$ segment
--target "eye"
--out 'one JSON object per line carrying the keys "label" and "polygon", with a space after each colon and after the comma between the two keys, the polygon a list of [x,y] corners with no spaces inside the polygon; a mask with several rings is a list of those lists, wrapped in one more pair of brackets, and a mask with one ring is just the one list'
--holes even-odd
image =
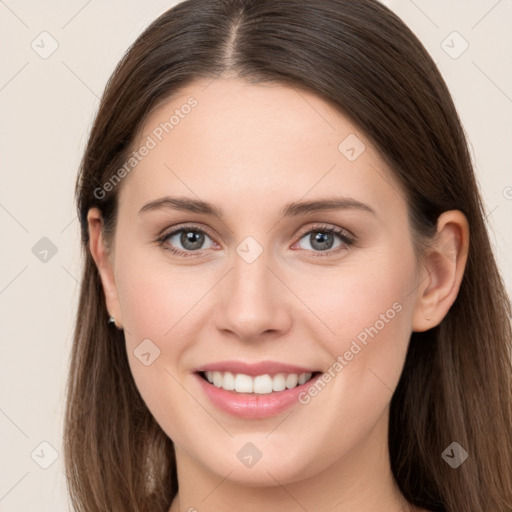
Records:
{"label": "eye", "polygon": [[[215,244],[206,231],[196,226],[190,226],[188,227],[181,227],[164,234],[163,236],[158,239],[159,244],[165,249],[170,251],[175,254],[186,257],[195,256],[194,252],[199,250],[211,248]],[[206,239],[210,240],[211,244],[205,247],[204,244]]]}
{"label": "eye", "polygon": [[[355,243],[355,239],[348,231],[338,227],[322,225],[320,226],[316,226],[305,233],[297,243],[299,243],[303,240],[307,241],[305,249],[308,250],[319,253],[328,253],[328,255],[346,250]],[[324,256],[324,254],[318,254],[315,256]],[[336,246],[336,239],[338,239],[338,243]]]}
{"label": "eye", "polygon": [[[193,226],[180,226],[162,235],[157,241],[160,246],[174,254],[180,256],[189,257],[198,256],[197,252],[206,249],[213,248],[216,244],[205,230],[195,225]],[[306,231],[295,245],[300,244],[301,240],[306,240],[306,247],[303,249],[316,253],[315,256],[326,256],[338,253],[347,249],[355,243],[355,237],[345,229],[333,226],[325,225],[320,225]],[[207,239],[211,242],[205,246]]]}

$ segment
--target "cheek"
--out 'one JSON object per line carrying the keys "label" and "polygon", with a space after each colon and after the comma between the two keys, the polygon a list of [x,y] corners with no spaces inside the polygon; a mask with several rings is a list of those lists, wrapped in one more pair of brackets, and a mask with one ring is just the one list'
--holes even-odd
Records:
{"label": "cheek", "polygon": [[357,389],[356,395],[362,398],[366,394],[369,401],[374,397],[374,386],[380,379],[385,395],[396,387],[403,365],[411,333],[416,262],[412,249],[398,253],[391,246],[363,262],[359,261],[339,267],[320,279],[314,274],[306,274],[297,281],[297,295],[307,298],[307,307],[316,313],[321,322],[314,322],[318,327],[316,338],[328,354],[332,366],[337,360],[341,364],[334,373],[342,373],[346,376],[342,379],[344,389]]}
{"label": "cheek", "polygon": [[194,307],[208,289],[208,283],[212,277],[198,267],[180,268],[171,265],[161,256],[156,260],[152,254],[142,250],[139,254],[119,261],[117,277],[119,298],[123,315],[123,320],[129,332],[139,337],[154,339],[159,341],[175,338],[175,334],[194,317]]}
{"label": "cheek", "polygon": [[[324,370],[329,376],[325,383],[312,386],[300,398],[304,416],[318,418],[315,424],[315,434],[308,439],[311,452],[319,455],[315,459],[323,462],[309,468],[312,472],[358,443],[373,427],[386,411],[401,374],[411,332],[412,310],[411,298],[414,285],[415,260],[412,252],[399,260],[390,253],[389,257],[382,253],[372,264],[368,262],[364,267],[337,269],[329,279],[322,279],[323,286],[319,286],[319,280],[311,275],[300,280],[300,287],[295,288],[298,296],[307,297],[307,306],[321,318],[323,325],[312,314],[306,325],[321,351],[328,354]],[[289,426],[288,436],[301,436],[302,425]],[[284,459],[287,455],[277,447],[277,450]],[[339,436],[341,424],[345,435]],[[312,329],[313,325],[318,328],[317,333]]]}
{"label": "cheek", "polygon": [[181,422],[176,420],[176,410],[186,417],[204,414],[201,410],[194,410],[194,402],[182,384],[184,374],[189,368],[187,354],[196,339],[200,337],[200,329],[205,326],[201,299],[219,278],[210,271],[200,270],[199,267],[177,268],[160,256],[157,261],[144,250],[137,254],[131,249],[129,258],[120,258],[116,265],[116,278],[123,319],[127,353],[130,369],[140,394],[154,417],[169,437],[179,439],[182,434],[180,427]]}

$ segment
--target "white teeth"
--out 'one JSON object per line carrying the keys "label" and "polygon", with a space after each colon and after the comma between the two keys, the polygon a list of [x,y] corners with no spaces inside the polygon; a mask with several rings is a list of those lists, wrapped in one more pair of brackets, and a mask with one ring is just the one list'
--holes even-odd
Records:
{"label": "white teeth", "polygon": [[223,377],[222,384],[221,382],[222,386],[225,390],[235,390],[235,377],[232,373],[228,372],[225,372]]}
{"label": "white teeth", "polygon": [[286,378],[286,387],[289,389],[296,387],[298,382],[298,375],[296,374],[289,374]]}
{"label": "white teeth", "polygon": [[254,377],[244,374],[234,374],[230,372],[208,371],[205,374],[207,380],[216,387],[231,391],[235,391],[239,393],[246,393],[265,394],[282,391],[286,389],[291,389],[297,386],[305,383],[311,379],[313,373],[291,374],[286,374],[282,373],[274,375],[273,377],[268,374],[260,375]]}
{"label": "white teeth", "polygon": [[272,382],[272,389],[275,391],[282,391],[287,388],[286,387],[286,375],[284,374],[278,374],[273,377]]}
{"label": "white teeth", "polygon": [[221,373],[217,371],[216,371],[214,372],[213,373],[213,384],[217,387],[221,387],[223,382],[223,377]]}
{"label": "white teeth", "polygon": [[253,380],[250,376],[242,374],[237,374],[235,377],[235,390],[240,393],[244,392],[245,393],[253,393]]}
{"label": "white teeth", "polygon": [[273,388],[273,381],[271,377],[267,374],[263,375],[257,376],[253,379],[254,386],[253,384],[253,389],[254,393],[263,394],[267,394],[272,392]]}

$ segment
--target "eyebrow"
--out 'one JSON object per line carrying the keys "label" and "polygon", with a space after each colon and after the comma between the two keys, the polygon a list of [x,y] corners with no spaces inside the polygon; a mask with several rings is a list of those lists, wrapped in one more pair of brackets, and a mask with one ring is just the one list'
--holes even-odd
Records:
{"label": "eyebrow", "polygon": [[[375,210],[366,203],[351,198],[343,197],[332,197],[323,199],[289,203],[282,209],[281,214],[284,217],[298,216],[313,212],[338,209],[345,210],[355,209],[368,212],[376,216]],[[196,199],[184,197],[172,197],[168,196],[150,202],[146,204],[139,210],[138,214],[151,211],[163,209],[168,209],[203,214],[213,216],[223,219],[223,210],[210,203]]]}

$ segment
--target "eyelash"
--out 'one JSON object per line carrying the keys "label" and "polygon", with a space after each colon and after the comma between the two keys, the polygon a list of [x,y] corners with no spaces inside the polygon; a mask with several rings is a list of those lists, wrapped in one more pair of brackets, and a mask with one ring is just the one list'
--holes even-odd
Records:
{"label": "eyelash", "polygon": [[[332,233],[338,235],[343,244],[337,248],[326,251],[320,251],[306,250],[314,253],[314,257],[322,257],[331,256],[348,249],[356,243],[355,235],[349,234],[348,230],[328,225],[320,224],[314,226],[300,235],[299,241],[307,235],[315,232]],[[185,251],[169,246],[164,246],[165,241],[174,235],[183,231],[191,231],[208,235],[213,241],[214,237],[208,231],[196,225],[181,226],[163,234],[156,241],[162,248],[178,256],[189,257],[197,257],[200,250],[194,251]]]}

